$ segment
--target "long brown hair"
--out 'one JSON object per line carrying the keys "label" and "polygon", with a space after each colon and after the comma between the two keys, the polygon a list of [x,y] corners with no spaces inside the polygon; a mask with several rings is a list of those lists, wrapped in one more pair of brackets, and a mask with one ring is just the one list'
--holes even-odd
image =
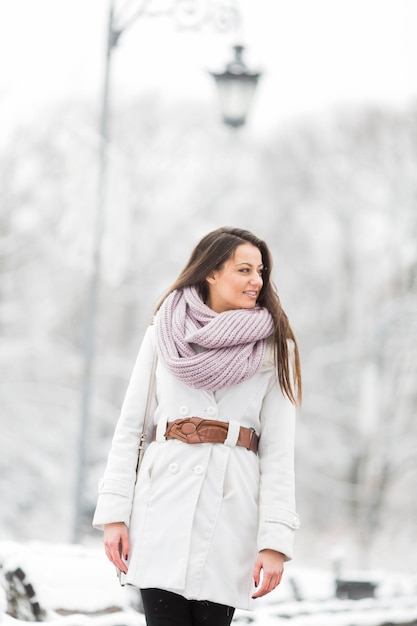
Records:
{"label": "long brown hair", "polygon": [[[231,258],[236,248],[245,243],[249,243],[257,247],[261,252],[263,267],[262,277],[263,283],[257,302],[261,306],[266,308],[272,316],[274,321],[274,357],[279,385],[284,394],[295,404],[301,404],[302,388],[300,360],[298,346],[287,316],[282,307],[275,287],[270,279],[272,266],[272,259],[271,254],[265,242],[246,230],[235,228],[223,227],[215,230],[204,236],[194,249],[188,262],[173,285],[169,289],[157,306],[157,311],[164,300],[172,291],[194,285],[198,290],[203,301],[206,301],[208,294],[208,286],[206,278],[215,270],[219,270],[226,261]],[[291,358],[289,344],[293,346]]]}

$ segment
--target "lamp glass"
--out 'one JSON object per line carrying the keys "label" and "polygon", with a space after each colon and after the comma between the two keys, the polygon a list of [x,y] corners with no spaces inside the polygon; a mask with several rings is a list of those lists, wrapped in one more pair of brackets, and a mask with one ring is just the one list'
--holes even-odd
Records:
{"label": "lamp glass", "polygon": [[229,75],[217,77],[218,90],[223,117],[224,122],[231,126],[240,126],[244,124],[253,97],[257,82],[257,76],[231,76]]}

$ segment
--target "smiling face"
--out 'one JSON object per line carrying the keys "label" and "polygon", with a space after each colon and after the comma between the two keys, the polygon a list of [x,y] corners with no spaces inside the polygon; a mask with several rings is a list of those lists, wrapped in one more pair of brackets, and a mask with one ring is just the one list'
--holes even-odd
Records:
{"label": "smiling face", "polygon": [[231,257],[225,261],[221,268],[212,272],[206,279],[208,284],[208,295],[206,303],[211,309],[218,313],[233,309],[249,309],[255,307],[263,283],[262,276],[263,265],[261,252],[257,247],[249,243],[238,245]]}

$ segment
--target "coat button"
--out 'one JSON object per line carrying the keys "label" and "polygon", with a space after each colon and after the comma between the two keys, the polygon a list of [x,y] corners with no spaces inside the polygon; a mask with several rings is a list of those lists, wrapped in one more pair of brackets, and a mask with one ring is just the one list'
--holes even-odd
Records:
{"label": "coat button", "polygon": [[179,469],[179,467],[177,463],[171,463],[169,466],[169,471],[173,474],[177,473]]}
{"label": "coat button", "polygon": [[209,406],[207,409],[207,415],[211,417],[213,417],[217,415],[217,411],[216,407],[212,406]]}
{"label": "coat button", "polygon": [[202,475],[204,471],[204,467],[202,465],[198,465],[194,467],[194,470],[193,470],[196,475]]}
{"label": "coat button", "polygon": [[179,412],[181,416],[188,416],[189,414],[190,409],[189,408],[187,405],[181,405],[179,409]]}

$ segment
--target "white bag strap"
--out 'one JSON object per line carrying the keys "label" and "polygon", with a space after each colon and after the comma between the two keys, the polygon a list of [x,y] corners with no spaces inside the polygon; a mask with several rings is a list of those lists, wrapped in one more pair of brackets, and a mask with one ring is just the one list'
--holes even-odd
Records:
{"label": "white bag strap", "polygon": [[155,347],[154,352],[149,385],[144,419],[142,431],[139,448],[138,456],[137,471],[139,470],[143,457],[146,441],[147,426],[148,424],[151,406],[153,397],[153,393],[155,380],[155,376],[157,361],[157,351]]}

